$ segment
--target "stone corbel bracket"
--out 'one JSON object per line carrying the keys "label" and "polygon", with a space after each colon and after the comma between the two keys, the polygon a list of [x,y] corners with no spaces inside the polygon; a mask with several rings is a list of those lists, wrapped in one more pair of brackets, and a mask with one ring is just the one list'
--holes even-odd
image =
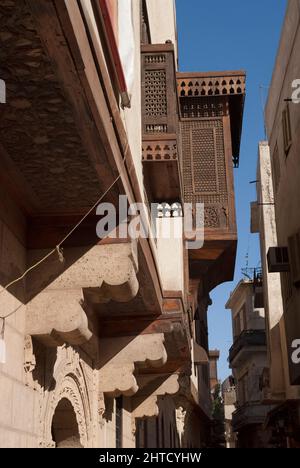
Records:
{"label": "stone corbel bracket", "polygon": [[137,277],[138,268],[137,247],[136,242],[110,245],[97,246],[93,251],[92,255],[96,254],[96,258],[91,259],[89,254],[89,260],[94,273],[98,268],[100,276],[91,275],[93,279],[91,285],[91,279],[88,281],[89,285],[84,286],[85,295],[91,303],[106,303],[113,301],[121,303],[125,303],[134,299],[138,293],[139,289],[139,285]]}
{"label": "stone corbel bracket", "polygon": [[38,294],[27,306],[26,315],[26,334],[36,338],[46,346],[53,347],[60,346],[66,343],[73,345],[82,345],[91,339],[93,335],[92,329],[85,311],[83,308],[84,299],[82,290],[55,291],[51,290]]}
{"label": "stone corbel bracket", "polygon": [[[110,301],[123,302],[128,302],[135,298],[139,289],[139,284],[137,278],[138,267],[137,248],[136,241],[119,243],[98,245],[90,248],[68,248],[63,251],[65,263],[61,263],[55,255],[52,256],[37,269],[31,272],[29,276],[27,293],[30,298],[35,296],[44,290],[74,290],[78,289],[83,290],[93,303],[105,303]],[[30,251],[29,263],[33,264],[45,255],[48,252],[42,251]]]}
{"label": "stone corbel bracket", "polygon": [[100,348],[99,353],[100,357],[99,370],[100,391],[111,397],[116,397],[122,395],[129,397],[135,395],[139,389],[139,385],[134,374],[136,367],[142,366],[143,367],[158,368],[163,366],[167,361],[167,355],[164,343],[164,334],[153,334],[151,335],[141,335],[134,337],[125,337],[100,340]]}
{"label": "stone corbel bracket", "polygon": [[[93,303],[103,303],[111,301],[128,302],[137,295],[139,288],[137,277],[138,266],[136,242],[126,242],[117,244],[106,244],[94,247],[88,250],[80,248],[71,248],[64,251],[65,262],[63,264],[54,255],[38,269],[33,271],[28,282],[28,296],[33,297],[27,305],[26,315],[27,319],[27,328],[26,333],[37,338],[47,346],[60,346],[65,343],[72,345],[82,345],[90,341],[93,335],[93,331],[86,312],[92,309]],[[29,259],[32,265],[38,259],[42,258],[45,253],[40,251],[32,253]],[[47,286],[42,286],[49,282]]]}
{"label": "stone corbel bracket", "polygon": [[161,374],[156,376],[148,375],[139,376],[140,392],[134,397],[133,402],[134,409],[133,410],[133,417],[141,419],[155,417],[159,415],[158,397],[169,395],[174,395],[178,393],[179,389],[179,378],[178,374],[168,375]]}

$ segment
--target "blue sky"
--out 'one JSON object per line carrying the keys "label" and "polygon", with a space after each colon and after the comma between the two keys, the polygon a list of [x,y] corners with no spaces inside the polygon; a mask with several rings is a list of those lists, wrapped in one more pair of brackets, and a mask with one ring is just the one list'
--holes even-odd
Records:
{"label": "blue sky", "polygon": [[177,17],[179,41],[179,66],[181,71],[203,71],[243,69],[247,71],[247,93],[240,161],[240,168],[235,173],[236,204],[237,208],[239,243],[235,278],[235,282],[222,285],[212,292],[213,305],[209,311],[210,349],[220,349],[219,378],[223,380],[230,374],[227,361],[228,353],[232,340],[230,312],[225,310],[225,304],[236,283],[242,278],[241,269],[246,266],[246,256],[249,251],[249,267],[259,266],[259,250],[257,236],[250,235],[250,202],[256,200],[255,185],[250,185],[250,181],[256,180],[256,167],[258,142],[264,139],[264,131],[262,105],[260,86],[264,85],[263,97],[265,101],[268,86],[270,82],[281,31],[287,0],[232,0],[228,2],[221,0],[208,1],[200,0],[177,0]]}

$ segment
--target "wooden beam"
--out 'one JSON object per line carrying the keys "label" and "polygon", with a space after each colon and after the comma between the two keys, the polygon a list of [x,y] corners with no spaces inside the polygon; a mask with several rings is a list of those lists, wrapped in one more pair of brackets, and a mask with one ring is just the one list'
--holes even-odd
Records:
{"label": "wooden beam", "polygon": [[151,316],[141,317],[131,316],[125,318],[121,316],[119,317],[101,319],[99,325],[99,337],[114,337],[129,336],[144,335],[158,333],[171,333],[173,329],[173,324],[180,322],[180,316],[175,314],[172,316],[166,318],[164,314],[155,319]]}

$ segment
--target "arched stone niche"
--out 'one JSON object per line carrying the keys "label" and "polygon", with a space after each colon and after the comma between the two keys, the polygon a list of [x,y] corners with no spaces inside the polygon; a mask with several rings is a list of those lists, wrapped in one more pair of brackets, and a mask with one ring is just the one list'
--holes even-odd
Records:
{"label": "arched stone niche", "polygon": [[56,448],[83,448],[81,444],[78,425],[75,411],[73,407],[71,402],[67,398],[63,398],[58,404],[53,417],[51,430],[52,434],[52,438]]}
{"label": "arched stone niche", "polygon": [[[70,431],[73,426],[74,437],[73,442],[85,449],[93,447],[93,424],[89,393],[94,391],[93,382],[89,382],[89,378],[84,372],[78,354],[70,348],[60,348],[58,351],[58,356],[53,375],[51,384],[43,394],[40,415],[40,431],[42,438],[40,442],[40,446],[46,448],[57,448],[57,441],[54,437],[53,430],[58,429],[57,425],[59,419],[58,412],[63,410],[64,405],[67,412],[67,418],[71,424]],[[58,440],[59,445],[64,445],[63,441]],[[75,430],[75,419],[76,421],[78,434]]]}

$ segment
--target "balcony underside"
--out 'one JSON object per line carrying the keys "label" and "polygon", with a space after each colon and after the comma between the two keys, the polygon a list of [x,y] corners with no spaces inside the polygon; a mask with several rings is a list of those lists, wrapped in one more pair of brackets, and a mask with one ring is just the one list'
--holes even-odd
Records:
{"label": "balcony underside", "polygon": [[8,189],[29,215],[82,213],[95,203],[103,187],[113,181],[113,174],[105,157],[104,145],[96,130],[96,126],[92,126],[85,95],[71,54],[52,2],[27,1],[19,0],[4,3],[1,7],[0,31],[1,35],[1,53],[0,76],[5,80],[7,88],[7,104],[1,108],[0,124],[1,158],[4,169],[1,174],[5,179]]}
{"label": "balcony underside", "polygon": [[232,419],[232,423],[233,431],[237,432],[247,426],[252,425],[262,425],[266,420],[268,414],[271,410],[272,406],[257,404],[247,404],[238,409],[235,413],[233,413]]}
{"label": "balcony underside", "polygon": [[189,251],[189,267],[190,277],[193,279],[201,278],[203,282],[205,290],[208,292],[212,290],[220,284],[233,280],[235,265],[237,245],[236,237],[233,233],[231,240],[224,232],[219,234],[219,239],[215,234],[210,236],[205,229],[205,240],[203,248]]}
{"label": "balcony underside", "polygon": [[229,360],[231,368],[238,367],[255,353],[261,353],[266,351],[266,334],[265,330],[247,330],[235,339],[234,343],[230,350],[229,355]]}
{"label": "balcony underside", "polygon": [[173,203],[181,200],[181,180],[176,135],[149,135],[143,137],[142,155],[144,179],[145,186],[149,202],[159,203],[162,202]]}
{"label": "balcony underside", "polygon": [[[1,198],[20,214],[21,223],[12,216],[8,223],[28,252],[28,266],[31,266],[31,251],[37,255],[55,247],[80,220],[121,173],[122,177],[104,200],[118,206],[118,194],[126,194],[131,203],[142,201],[132,158],[116,102],[108,98],[113,90],[104,88],[91,52],[90,44],[77,2],[69,2],[67,11],[65,2],[37,0],[13,0],[0,5],[0,22],[1,50],[0,77],[5,80],[7,88],[7,104],[1,106],[0,124]],[[144,239],[138,244],[138,274],[139,290],[131,305],[111,303],[99,305],[103,314],[140,316],[147,315],[153,319],[163,313],[163,295],[149,242]],[[63,245],[66,251],[70,248],[82,249],[86,253],[95,246],[104,243],[96,237],[97,218],[94,211]],[[34,295],[46,288],[53,279],[45,276]],[[71,262],[77,262],[83,253],[77,253]],[[125,147],[127,151],[126,168],[123,162]],[[16,278],[5,279],[5,284]],[[72,22],[76,17],[76,29]],[[111,83],[107,75],[105,83]],[[110,121],[112,111],[114,122]],[[28,300],[33,299],[29,293]]]}

